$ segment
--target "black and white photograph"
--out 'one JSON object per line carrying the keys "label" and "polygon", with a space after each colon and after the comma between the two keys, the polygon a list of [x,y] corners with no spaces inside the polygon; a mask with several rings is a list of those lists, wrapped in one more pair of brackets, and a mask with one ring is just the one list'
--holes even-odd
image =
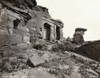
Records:
{"label": "black and white photograph", "polygon": [[100,78],[100,0],[0,0],[0,78]]}

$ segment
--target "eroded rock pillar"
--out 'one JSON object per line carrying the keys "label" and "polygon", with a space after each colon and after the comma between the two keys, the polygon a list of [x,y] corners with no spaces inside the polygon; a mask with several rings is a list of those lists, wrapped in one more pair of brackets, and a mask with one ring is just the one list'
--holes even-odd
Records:
{"label": "eroded rock pillar", "polygon": [[63,28],[60,28],[60,40],[64,39],[63,38]]}
{"label": "eroded rock pillar", "polygon": [[54,36],[55,32],[54,34],[55,30],[54,32],[54,26],[51,26],[50,29],[50,39],[51,41],[55,39]]}

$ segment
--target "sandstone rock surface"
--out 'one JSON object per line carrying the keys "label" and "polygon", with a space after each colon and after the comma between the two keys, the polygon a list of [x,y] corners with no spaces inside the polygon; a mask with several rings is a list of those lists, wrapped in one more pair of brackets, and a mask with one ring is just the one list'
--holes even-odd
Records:
{"label": "sandstone rock surface", "polygon": [[[0,0],[0,78],[24,78],[22,77],[29,78],[33,77],[38,78],[92,78],[100,78],[100,63],[98,62],[72,52],[76,47],[77,46],[72,43],[67,41],[62,41],[63,39],[63,31],[62,33],[63,25],[64,25],[62,21],[53,19],[52,18],[49,13],[47,8],[42,6],[38,6],[36,1],[34,0]],[[82,50],[84,49],[87,53],[88,55],[91,54],[91,55],[95,54],[96,51],[97,55],[96,59],[99,59],[99,42],[97,42],[90,45],[87,44],[86,46],[89,47],[88,52],[86,48],[87,47],[81,46],[83,47]],[[92,54],[89,52],[93,52],[93,54]],[[80,46],[79,50],[81,48]],[[93,47],[96,46],[95,48]],[[93,58],[94,60],[94,55]]]}
{"label": "sandstone rock surface", "polygon": [[75,52],[76,52],[83,55],[95,60],[99,61],[100,63],[100,56],[99,58],[100,54],[100,40],[96,41],[95,41],[88,44],[82,46],[76,49]]}

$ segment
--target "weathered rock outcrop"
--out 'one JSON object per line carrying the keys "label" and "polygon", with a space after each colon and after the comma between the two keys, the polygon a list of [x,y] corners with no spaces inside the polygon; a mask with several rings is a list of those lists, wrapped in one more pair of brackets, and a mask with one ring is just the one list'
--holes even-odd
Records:
{"label": "weathered rock outcrop", "polygon": [[76,52],[83,55],[95,60],[96,60],[100,62],[100,40],[96,41],[95,41],[82,46],[76,49],[75,52]]}
{"label": "weathered rock outcrop", "polygon": [[[29,8],[27,7],[31,8],[37,5],[37,4],[36,0],[0,0],[0,3],[4,4],[2,5],[7,7],[10,8],[11,8],[11,6],[16,6],[16,7],[24,9],[25,8]],[[14,7],[12,7],[12,8],[13,8]]]}
{"label": "weathered rock outcrop", "polygon": [[73,43],[78,44],[83,44],[84,42],[84,37],[83,36],[85,31],[87,31],[87,29],[83,28],[77,28],[76,27],[75,32],[73,36]]}
{"label": "weathered rock outcrop", "polygon": [[[24,45],[25,46],[30,45],[30,43],[35,44],[39,39],[42,40],[54,41],[57,40],[62,40],[63,36],[62,30],[63,26],[63,24],[60,20],[56,20],[52,19],[49,13],[47,8],[46,7],[38,6],[36,1],[34,0],[20,0],[22,1],[18,0],[0,0],[0,30],[3,34],[5,31],[6,36],[8,33],[8,37],[10,37],[10,41],[9,42],[11,41],[10,45],[14,44],[12,45],[18,44],[18,46]],[[3,30],[4,32],[2,32]],[[22,44],[19,44],[20,43]]]}

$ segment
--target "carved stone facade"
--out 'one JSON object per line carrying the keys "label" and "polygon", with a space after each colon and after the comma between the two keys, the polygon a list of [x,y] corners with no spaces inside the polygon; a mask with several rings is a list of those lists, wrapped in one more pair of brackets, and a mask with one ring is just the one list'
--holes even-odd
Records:
{"label": "carved stone facade", "polygon": [[8,33],[8,37],[9,36],[11,41],[10,44],[15,45],[15,44],[19,46],[22,45],[28,45],[32,42],[33,44],[35,39],[36,40],[38,41],[38,39],[39,39],[47,41],[51,41],[62,40],[63,36],[63,30],[62,32],[63,27],[63,23],[59,20],[56,20],[52,19],[49,13],[47,8],[40,6],[36,6],[38,5],[31,7],[33,8],[26,8],[22,9],[22,8],[11,5],[7,5],[11,3],[10,1],[7,2],[8,4],[5,3],[5,1],[1,1],[0,8],[0,31],[2,30]]}
{"label": "carved stone facade", "polygon": [[63,37],[62,29],[63,27],[63,22],[62,25],[61,25],[54,22],[59,20],[54,20],[50,19],[42,18],[43,22],[43,26],[42,31],[43,35],[43,39],[48,40],[54,41],[55,40],[61,40]]}

